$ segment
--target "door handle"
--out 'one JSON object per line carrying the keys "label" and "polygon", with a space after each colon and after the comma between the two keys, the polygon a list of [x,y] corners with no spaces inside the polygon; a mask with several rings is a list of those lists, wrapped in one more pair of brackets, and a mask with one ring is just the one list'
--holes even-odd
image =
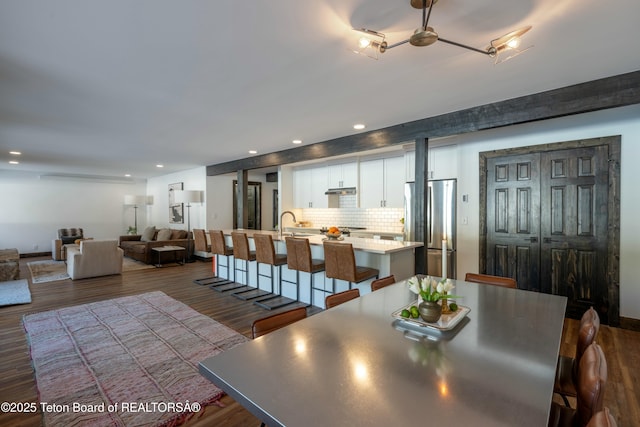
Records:
{"label": "door handle", "polygon": [[560,243],[563,241],[558,240],[554,240],[548,237],[544,237],[546,238],[543,238],[543,243]]}
{"label": "door handle", "polygon": [[528,242],[534,243],[538,242],[538,237],[534,237],[536,236],[532,237],[523,239],[526,241],[530,241]]}

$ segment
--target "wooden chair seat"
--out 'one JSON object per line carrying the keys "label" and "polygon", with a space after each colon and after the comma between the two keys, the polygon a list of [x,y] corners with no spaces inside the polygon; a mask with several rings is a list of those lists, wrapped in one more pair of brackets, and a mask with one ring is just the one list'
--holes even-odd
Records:
{"label": "wooden chair seat", "polygon": [[256,320],[252,323],[252,336],[254,339],[274,331],[302,319],[306,318],[307,312],[305,307],[299,307],[287,311],[275,314]]}

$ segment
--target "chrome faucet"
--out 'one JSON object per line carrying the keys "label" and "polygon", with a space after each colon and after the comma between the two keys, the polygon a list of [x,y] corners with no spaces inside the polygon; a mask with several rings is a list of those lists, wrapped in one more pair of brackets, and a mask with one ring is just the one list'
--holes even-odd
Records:
{"label": "chrome faucet", "polygon": [[285,214],[289,214],[291,215],[294,222],[297,222],[295,215],[293,212],[287,210],[282,212],[280,218],[279,231],[280,229],[280,238],[282,238],[283,234],[283,218]]}

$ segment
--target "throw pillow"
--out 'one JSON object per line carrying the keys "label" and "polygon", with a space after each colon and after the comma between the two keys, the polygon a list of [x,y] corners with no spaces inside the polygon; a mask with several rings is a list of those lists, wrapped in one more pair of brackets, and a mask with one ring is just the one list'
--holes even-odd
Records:
{"label": "throw pillow", "polygon": [[172,230],[172,240],[181,239],[185,239],[187,236],[186,230],[181,230],[175,229],[177,230]]}
{"label": "throw pillow", "polygon": [[150,226],[144,229],[141,237],[141,241],[147,242],[152,241],[156,231],[155,226]]}
{"label": "throw pillow", "polygon": [[160,229],[158,232],[157,237],[157,241],[162,241],[171,240],[172,235],[172,231],[169,229]]}

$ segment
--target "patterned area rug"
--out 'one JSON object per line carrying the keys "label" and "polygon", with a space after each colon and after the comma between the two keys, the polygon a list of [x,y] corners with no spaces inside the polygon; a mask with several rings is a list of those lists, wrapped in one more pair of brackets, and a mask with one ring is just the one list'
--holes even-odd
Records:
{"label": "patterned area rug", "polygon": [[23,321],[30,347],[40,401],[49,403],[43,412],[44,424],[51,426],[83,425],[100,426],[175,426],[185,421],[205,405],[216,402],[222,395],[222,391],[198,373],[197,365],[202,360],[249,340],[243,336],[160,292],[152,292],[135,296],[125,297],[24,316]]}
{"label": "patterned area rug", "polygon": [[0,282],[0,306],[30,303],[31,301],[31,296],[27,280],[23,279],[19,280],[15,280]]}
{"label": "patterned area rug", "polygon": [[66,265],[63,261],[45,260],[43,261],[35,261],[27,263],[27,265],[31,273],[32,283],[43,283],[61,280],[70,279],[66,271]]}
{"label": "patterned area rug", "polygon": [[[44,260],[42,261],[35,261],[27,263],[30,270],[33,283],[43,283],[61,280],[69,279],[64,261]],[[125,257],[123,260],[123,272],[155,268],[155,266]]]}

